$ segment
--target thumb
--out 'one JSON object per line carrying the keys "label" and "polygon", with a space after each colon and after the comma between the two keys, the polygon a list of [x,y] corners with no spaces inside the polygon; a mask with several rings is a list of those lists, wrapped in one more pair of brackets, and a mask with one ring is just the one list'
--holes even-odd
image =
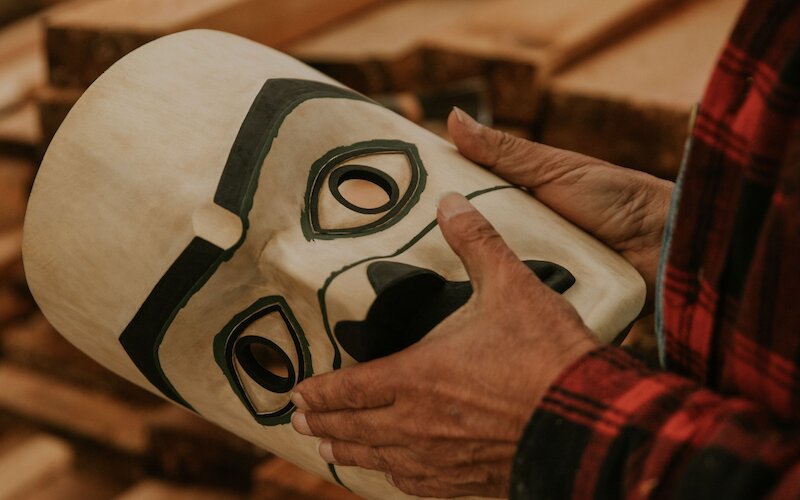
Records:
{"label": "thumb", "polygon": [[461,109],[455,107],[448,118],[448,131],[460,153],[467,158],[487,168],[508,182],[534,189],[558,178],[579,166],[596,160],[580,154],[555,148],[516,137],[508,133],[485,126],[476,121]]}
{"label": "thumb", "polygon": [[463,195],[452,192],[443,195],[439,200],[437,218],[444,238],[463,263],[476,292],[487,287],[492,280],[503,282],[505,276],[529,272],[490,223]]}

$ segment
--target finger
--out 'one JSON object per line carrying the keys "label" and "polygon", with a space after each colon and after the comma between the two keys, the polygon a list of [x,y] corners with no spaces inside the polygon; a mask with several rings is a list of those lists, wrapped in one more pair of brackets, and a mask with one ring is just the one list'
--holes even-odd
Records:
{"label": "finger", "polygon": [[437,217],[442,232],[447,242],[463,263],[472,283],[476,293],[488,286],[490,280],[502,281],[503,277],[521,273],[533,274],[520,261],[491,224],[474,207],[464,196],[456,193],[447,193],[439,200]]}
{"label": "finger", "polygon": [[328,412],[295,412],[292,417],[292,424],[299,433],[324,438],[330,438],[358,443],[373,446],[383,446],[399,444],[403,439],[397,424],[392,417],[392,412],[383,407],[379,409],[357,410],[344,410]]}
{"label": "finger", "polygon": [[378,360],[326,373],[306,379],[295,387],[291,400],[299,410],[320,411],[329,411],[347,409],[356,409],[386,406],[392,403],[394,399],[394,394],[391,382],[394,376],[395,370],[386,367],[384,360]]}
{"label": "finger", "polygon": [[448,131],[460,153],[467,158],[490,169],[499,176],[514,184],[521,185],[534,189],[559,177],[579,166],[594,162],[603,163],[599,160],[576,153],[555,148],[516,137],[506,132],[487,127],[477,122],[462,110],[455,107],[448,118]]}

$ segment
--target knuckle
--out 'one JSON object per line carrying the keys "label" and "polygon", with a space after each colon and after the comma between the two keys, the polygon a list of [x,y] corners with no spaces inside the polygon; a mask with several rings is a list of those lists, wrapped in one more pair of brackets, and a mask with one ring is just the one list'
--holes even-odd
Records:
{"label": "knuckle", "polygon": [[507,155],[516,149],[518,140],[517,138],[505,131],[494,129],[488,129],[488,141],[492,149],[494,150],[498,160]]}
{"label": "knuckle", "polygon": [[324,415],[312,412],[309,412],[305,414],[307,425],[308,423],[309,428],[315,436],[319,436],[321,437],[329,435],[328,432],[327,420]]}
{"label": "knuckle", "polygon": [[398,477],[392,476],[396,487],[406,494],[424,496],[422,485],[420,480],[416,479],[409,478],[403,477]]}
{"label": "knuckle", "polygon": [[387,472],[391,469],[389,462],[381,448],[371,447],[370,446],[369,451],[370,461],[375,469]]}
{"label": "knuckle", "polygon": [[501,237],[488,221],[482,220],[474,220],[467,221],[467,225],[462,235],[462,242],[470,246],[478,246],[487,248],[491,248],[503,245]]}

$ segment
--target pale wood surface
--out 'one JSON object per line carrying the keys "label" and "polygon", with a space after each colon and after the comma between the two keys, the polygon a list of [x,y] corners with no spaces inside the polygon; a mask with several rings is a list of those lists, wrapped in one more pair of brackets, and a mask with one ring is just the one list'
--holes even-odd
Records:
{"label": "pale wood surface", "polygon": [[60,9],[47,17],[47,47],[51,82],[61,86],[85,88],[116,60],[142,44],[163,35],[192,28],[216,29],[244,36],[272,46],[280,46],[362,9],[386,0],[259,0],[92,0],[67,9]]}
{"label": "pale wood surface", "polygon": [[[651,26],[641,30],[554,78],[551,87],[550,104],[543,128],[543,142],[579,151],[670,178],[676,174],[692,106],[699,101],[715,61],[743,5],[743,0],[706,0],[689,3]],[[632,165],[635,159],[651,158],[652,164]]]}
{"label": "pale wood surface", "polygon": [[16,500],[26,497],[29,492],[41,483],[54,478],[69,467],[73,459],[73,453],[68,444],[61,440],[47,435],[35,435],[21,443],[11,450],[0,456],[0,500]]}
{"label": "pale wood surface", "polygon": [[[153,389],[123,350],[117,338],[171,263],[196,235],[225,246],[232,244],[229,233],[242,227],[238,219],[211,202],[233,141],[254,98],[267,78],[299,78],[336,83],[283,54],[237,37],[209,31],[191,31],[163,38],[134,52],[104,74],[78,101],[52,142],[37,177],[26,217],[24,249],[28,284],[45,315],[63,335],[102,364],[143,387]],[[240,247],[179,310],[159,346],[158,359],[171,384],[200,414],[239,436],[331,481],[329,469],[316,452],[317,440],[296,434],[289,425],[262,426],[238,400],[212,354],[213,337],[228,321],[259,298],[282,294],[304,328],[316,374],[332,369],[333,347],[325,333],[319,297],[329,276],[362,257],[383,258],[428,267],[450,280],[466,280],[463,266],[447,247],[439,231],[420,233],[435,218],[437,198],[445,191],[474,193],[506,183],[463,158],[450,143],[377,105],[349,99],[317,99],[301,103],[286,117],[263,165],[249,216],[249,230]],[[359,238],[307,241],[298,222],[311,164],[336,147],[376,138],[406,141],[416,146],[428,174],[426,187],[412,211],[387,230]],[[559,217],[522,191],[510,189],[483,194],[473,200],[522,258],[550,260],[566,266],[578,281],[565,295],[600,338],[608,342],[638,314],[644,299],[643,279],[621,257]],[[331,321],[363,318],[374,298],[362,264],[336,277],[322,294]],[[380,473],[340,467],[339,478],[356,493],[372,498],[404,498]],[[320,197],[320,210],[332,213],[342,207]],[[375,159],[375,166],[391,171],[387,157]],[[387,257],[410,241],[417,241],[397,257]],[[343,367],[355,362],[343,353]],[[343,212],[326,220],[343,221]]]}

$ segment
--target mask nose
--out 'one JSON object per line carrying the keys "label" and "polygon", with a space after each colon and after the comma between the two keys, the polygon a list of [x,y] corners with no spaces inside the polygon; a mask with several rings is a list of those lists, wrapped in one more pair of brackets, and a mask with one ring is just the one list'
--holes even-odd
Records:
{"label": "mask nose", "polygon": [[[418,341],[449,315],[467,302],[472,294],[472,287],[469,281],[456,282],[447,280],[431,270],[397,262],[377,261],[367,267],[367,277],[376,294],[376,298],[363,321],[340,321],[335,325],[334,333],[339,343],[348,354],[359,362],[364,362],[397,352]],[[559,293],[563,293],[575,283],[575,278],[568,270],[552,262],[529,260],[524,262],[546,285]]]}

